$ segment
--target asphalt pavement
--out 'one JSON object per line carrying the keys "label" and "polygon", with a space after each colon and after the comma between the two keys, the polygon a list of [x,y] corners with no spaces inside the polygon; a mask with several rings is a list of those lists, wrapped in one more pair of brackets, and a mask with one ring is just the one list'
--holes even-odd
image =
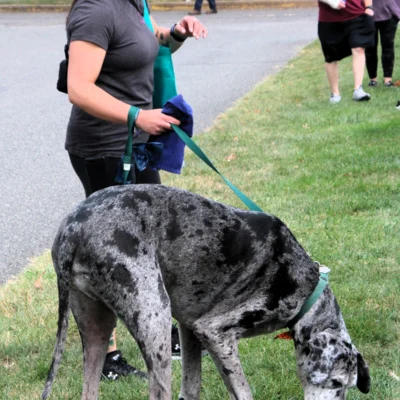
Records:
{"label": "asphalt pavement", "polygon": [[[30,259],[41,254],[50,247],[61,219],[78,202],[84,198],[84,192],[70,165],[64,148],[65,132],[71,106],[66,95],[57,92],[55,87],[59,63],[62,59],[65,40],[65,13],[0,13],[0,163],[3,173],[0,183],[0,284],[5,282],[28,265]],[[209,28],[209,37],[205,40],[189,39],[173,57],[179,91],[194,110],[195,133],[199,134],[210,127],[219,114],[225,111],[265,77],[278,71],[307,44],[317,38],[317,8],[292,9],[224,10],[215,15],[202,15],[198,18]],[[186,14],[182,11],[155,12],[153,16],[160,25],[169,26],[178,21]]]}

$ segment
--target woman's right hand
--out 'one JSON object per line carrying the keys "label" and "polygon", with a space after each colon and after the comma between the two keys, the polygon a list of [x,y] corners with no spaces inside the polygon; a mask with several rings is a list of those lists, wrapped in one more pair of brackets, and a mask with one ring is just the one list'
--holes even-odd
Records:
{"label": "woman's right hand", "polygon": [[151,135],[159,135],[171,129],[171,124],[180,125],[180,121],[175,118],[165,114],[163,114],[161,109],[156,109],[152,110],[140,110],[135,125],[147,133]]}

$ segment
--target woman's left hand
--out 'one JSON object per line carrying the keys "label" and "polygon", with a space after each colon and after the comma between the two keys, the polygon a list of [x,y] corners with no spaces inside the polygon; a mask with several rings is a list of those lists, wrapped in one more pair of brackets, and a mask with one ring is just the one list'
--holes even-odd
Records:
{"label": "woman's left hand", "polygon": [[374,16],[374,11],[370,8],[366,8],[365,10],[365,14],[366,14],[372,17]]}
{"label": "woman's left hand", "polygon": [[197,39],[202,38],[200,37],[206,38],[208,33],[207,29],[205,27],[197,18],[190,16],[185,16],[180,22],[175,25],[174,31],[179,35],[183,37],[193,37]]}

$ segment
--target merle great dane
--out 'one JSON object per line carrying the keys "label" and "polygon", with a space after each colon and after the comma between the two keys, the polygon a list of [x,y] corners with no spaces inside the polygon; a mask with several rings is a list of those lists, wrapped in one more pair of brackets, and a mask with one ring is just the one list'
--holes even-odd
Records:
{"label": "merle great dane", "polygon": [[370,382],[368,368],[361,355],[352,344],[335,297],[328,285],[312,307],[299,321],[295,319],[303,304],[313,291],[319,280],[318,263],[313,262],[284,223],[276,217],[265,213],[240,210],[185,191],[160,185],[130,185],[108,188],[93,194],[79,205],[63,221],[51,250],[58,281],[59,301],[59,318],[56,344],[52,363],[42,398],[48,397],[62,354],[66,338],[70,307],[78,326],[84,348],[84,379],[82,400],[97,399],[99,383],[109,338],[118,317],[122,320],[138,344],[148,369],[150,399],[171,399],[171,317],[179,322],[182,357],[182,377],[180,400],[199,400],[201,384],[201,352],[203,343],[215,363],[232,399],[243,400],[253,399],[241,366],[238,351],[238,340],[290,327],[295,347],[298,373],[307,400],[345,399],[347,389],[355,385],[364,393],[369,392]]}

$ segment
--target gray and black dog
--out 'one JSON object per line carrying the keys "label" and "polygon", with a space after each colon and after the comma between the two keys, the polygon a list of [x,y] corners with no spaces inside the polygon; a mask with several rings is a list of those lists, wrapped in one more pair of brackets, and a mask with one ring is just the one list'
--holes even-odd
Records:
{"label": "gray and black dog", "polygon": [[70,307],[79,328],[84,350],[84,379],[82,400],[97,399],[99,383],[109,338],[118,317],[122,320],[138,344],[148,368],[150,399],[171,399],[171,320],[173,316],[179,323],[182,357],[182,377],[180,400],[199,400],[201,384],[201,352],[203,343],[215,363],[232,399],[241,400],[253,399],[250,388],[243,373],[238,352],[238,340],[290,327],[295,346],[298,371],[307,400],[345,399],[347,389],[355,385],[364,393],[369,392],[370,382],[368,368],[361,355],[352,344],[335,297],[328,286],[308,312],[298,321],[297,315],[319,281],[318,263],[313,262],[284,223],[274,216],[265,213],[240,210],[185,191],[160,185],[130,185],[108,188],[93,194],[68,215],[62,223],[52,249],[52,256],[58,280],[59,302],[59,317],[57,339],[52,363],[42,398],[48,397],[62,354],[67,333]]}

